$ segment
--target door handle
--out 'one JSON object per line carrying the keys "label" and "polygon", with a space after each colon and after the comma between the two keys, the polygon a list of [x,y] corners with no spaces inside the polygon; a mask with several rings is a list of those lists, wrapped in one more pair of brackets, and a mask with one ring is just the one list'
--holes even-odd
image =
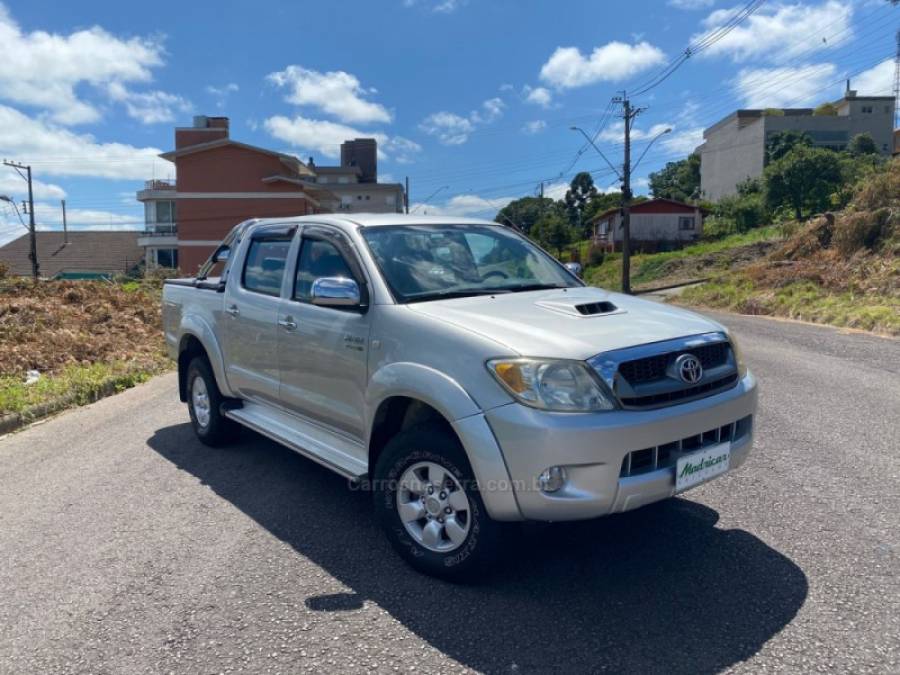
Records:
{"label": "door handle", "polygon": [[231,305],[225,309],[226,313],[233,317],[239,316],[240,312],[239,308],[235,305]]}
{"label": "door handle", "polygon": [[297,325],[293,318],[289,316],[283,319],[279,319],[278,324],[283,327],[288,331],[292,331],[296,329]]}

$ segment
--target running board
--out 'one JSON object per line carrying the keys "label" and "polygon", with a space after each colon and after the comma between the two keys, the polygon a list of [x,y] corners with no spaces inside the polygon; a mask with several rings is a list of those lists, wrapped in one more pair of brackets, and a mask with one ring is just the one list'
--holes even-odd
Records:
{"label": "running board", "polygon": [[351,480],[358,482],[367,477],[367,464],[356,457],[363,454],[364,450],[362,445],[291,414],[256,403],[245,402],[243,407],[224,411],[227,417],[277,442]]}

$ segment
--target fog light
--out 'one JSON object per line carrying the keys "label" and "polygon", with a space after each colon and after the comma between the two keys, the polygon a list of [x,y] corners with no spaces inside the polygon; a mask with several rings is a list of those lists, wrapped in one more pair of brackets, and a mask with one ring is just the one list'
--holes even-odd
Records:
{"label": "fog light", "polygon": [[542,492],[550,493],[558,491],[565,484],[566,478],[566,473],[564,467],[558,466],[553,466],[543,471],[538,478],[538,484]]}

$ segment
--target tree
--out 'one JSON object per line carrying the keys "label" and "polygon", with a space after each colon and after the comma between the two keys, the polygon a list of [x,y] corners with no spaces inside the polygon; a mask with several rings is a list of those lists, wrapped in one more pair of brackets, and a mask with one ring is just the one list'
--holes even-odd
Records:
{"label": "tree", "polygon": [[796,144],[791,150],[768,165],[764,171],[765,193],[765,201],[767,208],[773,211],[783,206],[790,207],[798,220],[813,213],[826,210],[831,206],[831,195],[841,188],[844,178],[839,154],[825,149],[811,147],[804,144]]}
{"label": "tree", "polygon": [[851,155],[871,155],[878,154],[878,150],[874,140],[869,133],[861,133],[852,137],[848,145],[847,150]]}
{"label": "tree", "polygon": [[838,112],[837,107],[833,104],[829,102],[821,104],[814,109],[813,114],[815,116],[837,116]]}
{"label": "tree", "polygon": [[766,145],[766,164],[778,160],[789,152],[797,145],[812,146],[812,140],[810,136],[804,132],[793,130],[787,130],[772,134],[768,139]]}
{"label": "tree", "polygon": [[685,159],[675,162],[669,162],[661,171],[650,173],[649,178],[650,189],[653,197],[672,199],[685,202],[698,199],[700,195],[700,167],[701,161],[698,153],[693,153]]}
{"label": "tree", "polygon": [[584,218],[584,212],[587,205],[598,193],[590,173],[586,172],[580,172],[573,178],[564,198],[565,206],[570,225],[580,233],[586,235],[591,231]]}
{"label": "tree", "polygon": [[566,219],[561,215],[552,211],[548,211],[537,221],[532,229],[531,235],[540,245],[550,251],[555,253],[558,258],[561,254],[563,248],[573,240],[574,232]]}
{"label": "tree", "polygon": [[526,197],[512,201],[499,211],[493,221],[505,225],[514,224],[528,234],[541,215],[549,211],[558,212],[562,210],[560,203],[549,198]]}

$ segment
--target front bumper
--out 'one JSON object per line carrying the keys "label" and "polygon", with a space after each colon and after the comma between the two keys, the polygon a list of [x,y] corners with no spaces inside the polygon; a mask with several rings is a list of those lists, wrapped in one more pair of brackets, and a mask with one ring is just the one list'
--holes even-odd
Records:
{"label": "front bumper", "polygon": [[[752,445],[752,419],[757,407],[756,379],[748,372],[732,389],[700,400],[649,411],[619,411],[603,413],[551,413],[512,403],[487,411],[486,418],[502,450],[521,518],[548,521],[586,519],[628,510],[672,496],[675,490],[674,467],[670,466],[631,476],[622,476],[623,461],[629,453],[666,444],[745,420],[731,444],[730,469],[738,468],[745,460]],[[537,478],[549,466],[565,466],[567,482],[558,492],[544,493],[538,487]]]}

